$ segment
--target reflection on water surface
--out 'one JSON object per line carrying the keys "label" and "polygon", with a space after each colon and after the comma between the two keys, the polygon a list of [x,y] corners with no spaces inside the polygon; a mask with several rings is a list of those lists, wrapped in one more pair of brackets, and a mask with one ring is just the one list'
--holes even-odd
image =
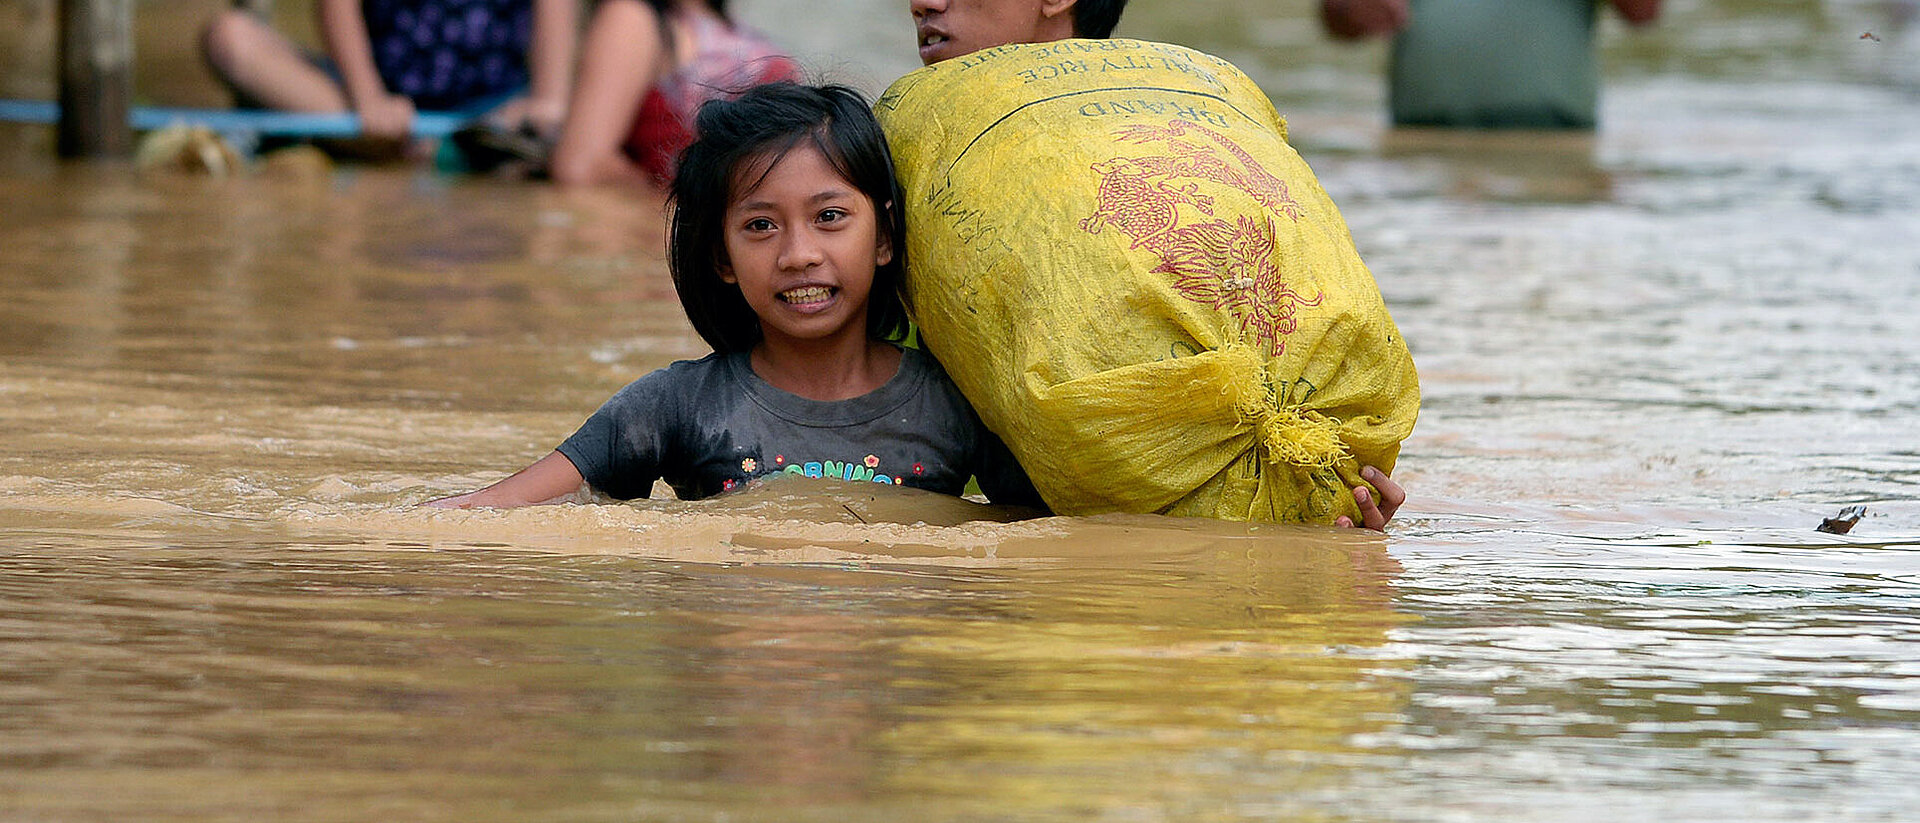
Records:
{"label": "reflection on water surface", "polygon": [[[1134,517],[1001,520],[970,503],[849,487],[772,486],[710,503],[587,504],[507,512],[420,512],[411,503],[487,482],[547,451],[612,390],[655,366],[700,353],[664,274],[658,193],[585,193],[365,167],[208,180],[48,162],[42,131],[0,132],[0,817],[37,820],[402,819],[1901,820],[1920,798],[1911,764],[1920,753],[1919,451],[1911,434],[1920,399],[1919,109],[1914,105],[1916,37],[1900,2],[1674,2],[1659,29],[1630,38],[1609,26],[1604,128],[1586,138],[1390,133],[1380,127],[1379,48],[1334,49],[1316,35],[1306,3],[1230,2],[1205,14],[1148,4],[1129,11],[1129,34],[1188,42],[1232,57],[1267,85],[1345,216],[1421,366],[1427,406],[1398,472],[1416,496],[1390,537]],[[775,31],[871,89],[907,66],[864,45],[906,30],[893,3],[832,4]],[[160,34],[190,29],[188,5],[141,11],[147,95],[178,104],[218,99]],[[30,43],[5,58],[7,95],[42,94]],[[1849,502],[1870,514],[1844,538],[1810,528]],[[773,20],[779,3],[741,3],[749,20]],[[44,1],[9,6],[30,33]]]}

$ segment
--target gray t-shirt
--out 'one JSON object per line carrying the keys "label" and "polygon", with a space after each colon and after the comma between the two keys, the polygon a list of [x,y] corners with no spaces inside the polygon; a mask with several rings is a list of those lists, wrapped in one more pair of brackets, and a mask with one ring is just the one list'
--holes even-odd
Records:
{"label": "gray t-shirt", "polygon": [[619,500],[647,496],[655,480],[663,477],[681,499],[699,499],[736,488],[750,479],[778,472],[902,485],[954,495],[961,494],[969,477],[978,475],[982,491],[994,502],[1044,508],[1044,503],[1003,443],[986,428],[938,363],[920,350],[905,349],[899,370],[888,382],[867,395],[840,401],[815,401],[777,389],[753,372],[746,353],[714,354],[698,360],[677,362],[632,382],[609,400],[558,448],[596,489]]}

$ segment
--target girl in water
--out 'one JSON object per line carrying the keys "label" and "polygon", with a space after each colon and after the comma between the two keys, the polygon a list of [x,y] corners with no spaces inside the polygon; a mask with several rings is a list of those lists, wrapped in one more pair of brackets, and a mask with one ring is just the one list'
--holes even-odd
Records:
{"label": "girl in water", "polygon": [[895,344],[908,325],[900,294],[903,222],[885,138],[859,93],[844,87],[779,84],[756,87],[735,100],[710,102],[698,112],[697,139],[681,158],[674,184],[668,266],[692,326],[716,351],[701,360],[678,362],[638,379],[617,393],[554,452],[485,489],[429,502],[437,507],[506,507],[553,501],[578,492],[583,481],[614,499],[645,497],[656,479],[664,479],[682,499],[705,498],[773,473],[911,486],[958,496],[973,476],[993,502],[1045,507],[1005,446],[983,424],[938,364],[927,354]]}

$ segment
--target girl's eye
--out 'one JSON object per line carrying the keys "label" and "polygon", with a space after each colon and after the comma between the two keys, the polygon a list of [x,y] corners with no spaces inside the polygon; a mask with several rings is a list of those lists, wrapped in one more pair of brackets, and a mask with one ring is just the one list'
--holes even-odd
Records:
{"label": "girl's eye", "polygon": [[821,222],[835,222],[846,219],[848,215],[846,211],[838,208],[829,208],[821,212],[818,218]]}
{"label": "girl's eye", "polygon": [[773,230],[775,227],[772,221],[763,217],[750,220],[745,226],[746,230],[753,232],[764,232]]}

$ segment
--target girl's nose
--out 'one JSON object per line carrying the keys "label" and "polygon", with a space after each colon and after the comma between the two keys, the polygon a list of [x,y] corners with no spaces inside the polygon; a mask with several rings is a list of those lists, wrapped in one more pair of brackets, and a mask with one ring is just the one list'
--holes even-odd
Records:
{"label": "girl's nose", "polygon": [[824,261],[824,254],[821,246],[811,232],[800,231],[787,233],[780,255],[779,264],[783,270],[802,270],[816,266]]}
{"label": "girl's nose", "polygon": [[917,19],[925,14],[942,12],[947,4],[947,0],[910,0],[910,13]]}

